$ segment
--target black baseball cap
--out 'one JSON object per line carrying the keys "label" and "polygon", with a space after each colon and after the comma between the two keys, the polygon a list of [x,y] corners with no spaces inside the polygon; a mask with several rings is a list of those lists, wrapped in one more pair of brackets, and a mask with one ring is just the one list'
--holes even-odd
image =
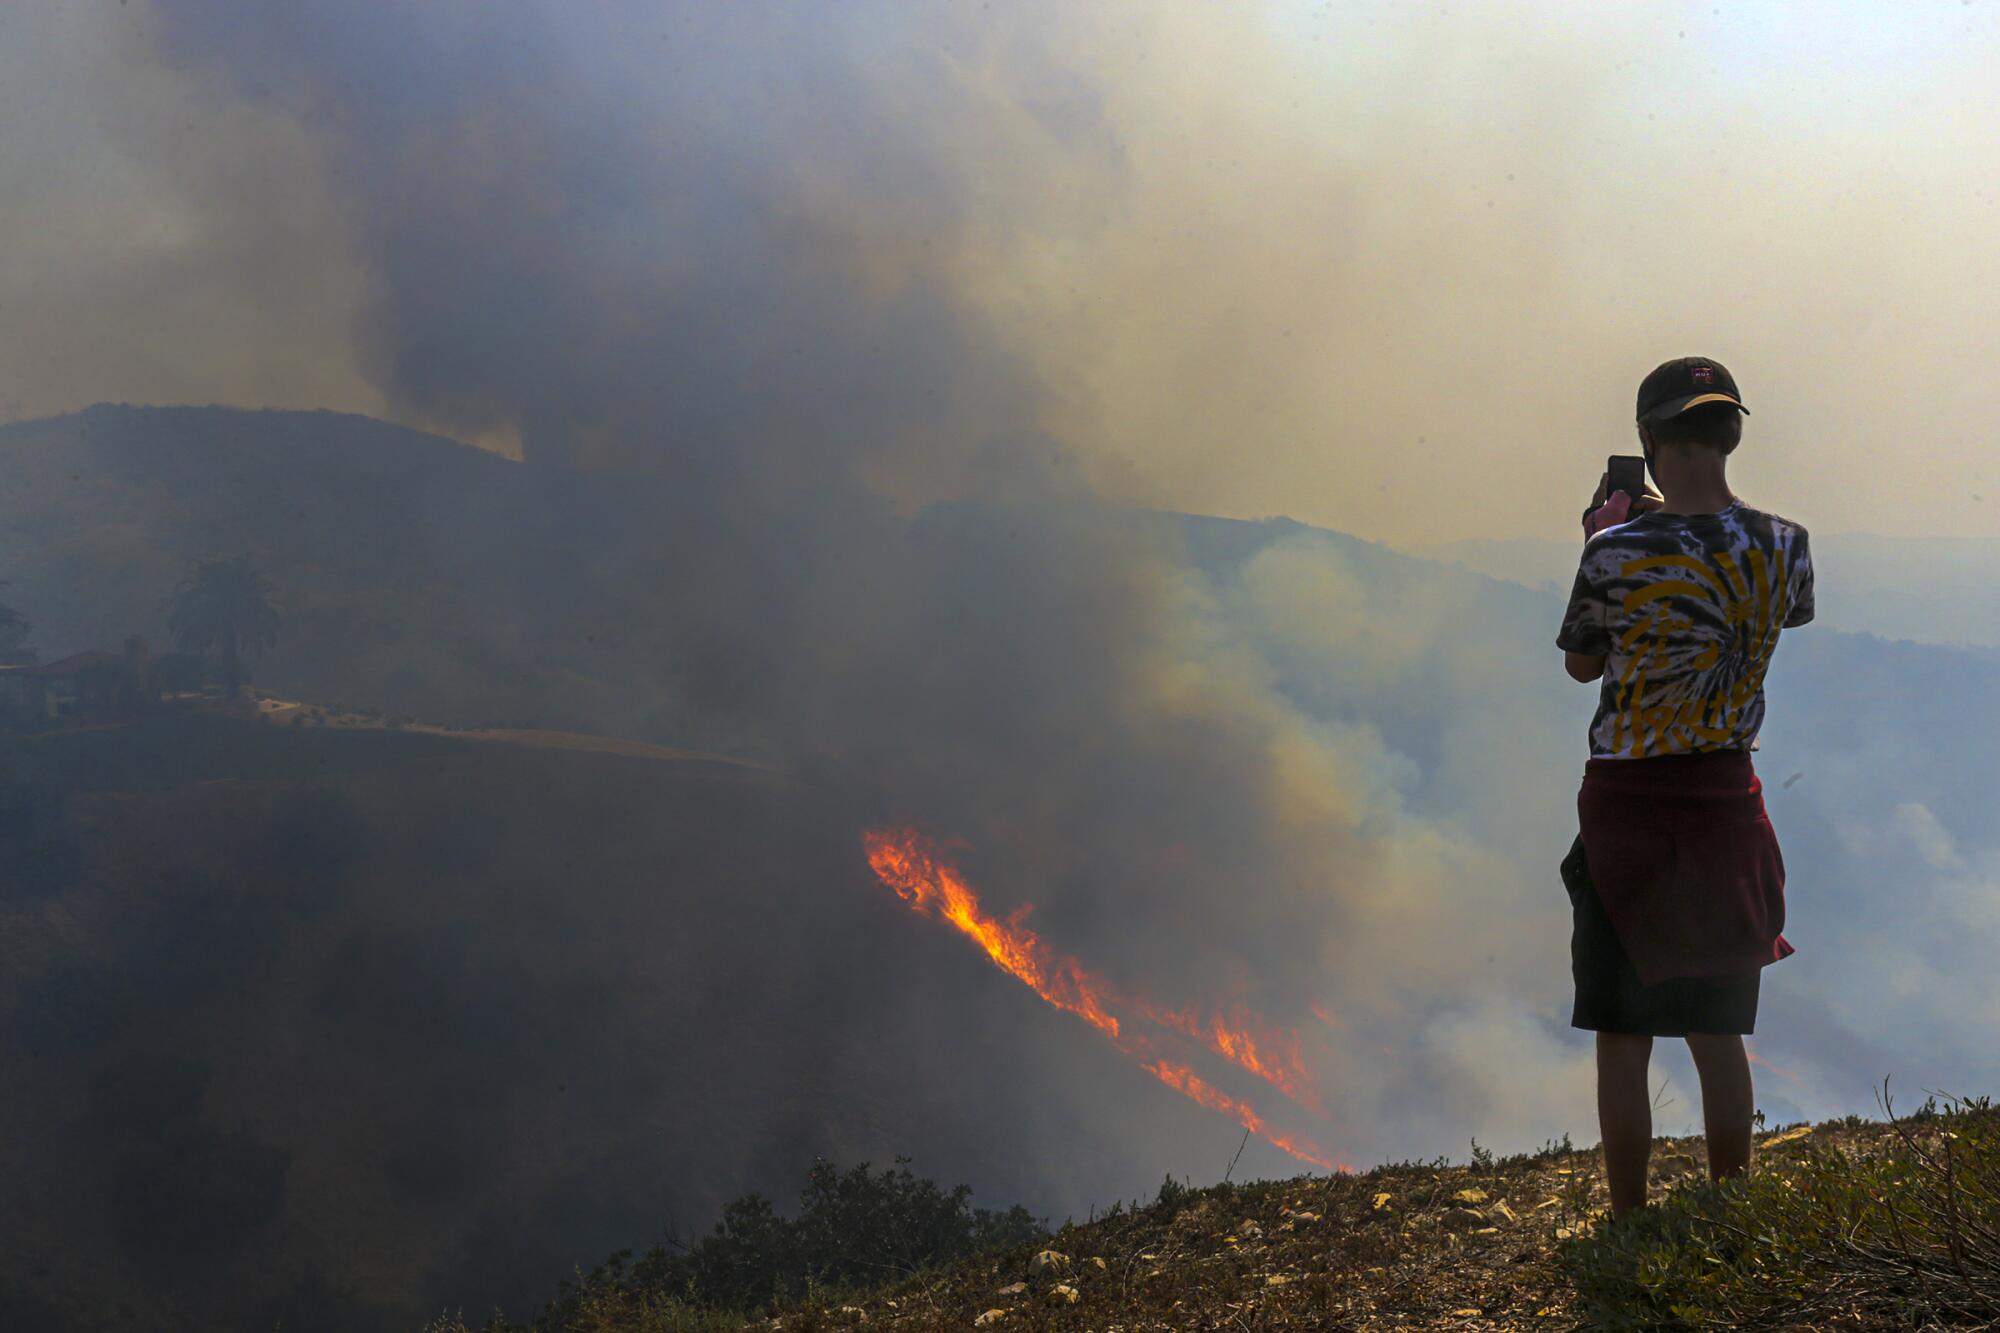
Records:
{"label": "black baseball cap", "polygon": [[1665,420],[1693,407],[1720,402],[1732,404],[1747,415],[1732,375],[1719,363],[1707,357],[1683,357],[1664,362],[1644,378],[1637,394],[1637,418],[1640,422]]}

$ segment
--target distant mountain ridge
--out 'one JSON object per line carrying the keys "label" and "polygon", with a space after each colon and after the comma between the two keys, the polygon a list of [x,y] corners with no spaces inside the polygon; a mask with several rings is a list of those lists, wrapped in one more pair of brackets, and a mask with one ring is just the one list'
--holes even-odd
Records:
{"label": "distant mountain ridge", "polygon": [[590,490],[589,507],[636,524],[638,516],[619,486],[515,462],[452,440],[355,415],[327,412],[99,404],[76,414],[0,427],[0,577],[10,580],[5,599],[35,623],[34,643],[46,654],[120,642],[129,632],[162,642],[174,590],[199,558],[248,552],[279,587],[286,620],[275,652],[257,667],[258,679],[309,699],[353,701],[442,721],[581,726],[603,704],[571,680],[571,663],[546,651],[551,641],[585,641],[596,632],[590,598],[573,594],[591,581],[590,561],[565,527],[562,498]]}
{"label": "distant mountain ridge", "polygon": [[[4,599],[35,623],[34,641],[45,657],[141,634],[163,648],[172,593],[197,559],[248,551],[280,588],[286,621],[276,650],[256,668],[256,679],[294,697],[367,706],[441,722],[606,731],[664,744],[713,747],[730,739],[693,733],[689,708],[662,696],[661,680],[677,674],[672,625],[647,625],[634,597],[703,553],[697,538],[665,531],[667,514],[689,502],[670,478],[593,475],[514,461],[460,442],[351,413],[206,406],[159,407],[101,403],[73,414],[0,426],[0,577],[9,580]],[[1415,577],[1429,566],[1381,544],[1279,518],[1253,521],[1096,505],[1090,521],[1149,531],[1198,568],[1213,575],[1288,537],[1313,536],[1357,561],[1375,578]],[[964,521],[980,501],[937,504],[916,520],[918,536]]]}
{"label": "distant mountain ridge", "polygon": [[[2000,647],[2000,537],[1896,538],[1864,533],[1812,533],[1815,567],[1823,572],[1819,600],[1820,620],[1831,628],[1928,643]],[[1575,542],[1532,538],[1502,539],[1474,538],[1406,547],[1408,554],[1457,566],[1475,573],[1565,595],[1575,574],[1578,548]]]}
{"label": "distant mountain ridge", "polygon": [[[324,561],[343,547],[347,557],[377,564],[393,559],[445,495],[513,484],[521,469],[507,460],[463,444],[362,416],[321,411],[246,410],[222,407],[140,407],[100,404],[71,415],[0,426],[0,571],[14,581],[9,596],[38,624],[45,651],[62,651],[132,630],[159,634],[172,585],[196,557],[251,549],[270,571]],[[128,563],[158,562],[146,584],[134,581]]]}
{"label": "distant mountain ridge", "polygon": [[[699,707],[662,686],[689,675],[676,602],[646,609],[645,598],[670,585],[700,589],[674,575],[712,558],[691,515],[702,507],[671,478],[592,475],[514,461],[444,437],[341,412],[99,404],[72,415],[0,426],[0,579],[8,580],[4,600],[29,616],[44,657],[115,644],[135,632],[163,647],[173,591],[198,558],[249,551],[282,591],[287,624],[258,679],[296,697],[377,707],[445,723],[597,730],[664,744],[713,748],[730,738],[697,734]],[[2000,647],[2000,539],[1923,543],[1854,535],[1816,536],[1822,625],[1923,642]],[[1465,539],[1404,550],[1281,518],[1246,520],[1096,506],[1088,521],[1150,532],[1211,577],[1293,537],[1327,543],[1370,580],[1425,580],[1450,567],[1478,577],[1479,600],[1509,602],[1509,615],[1544,617],[1538,597],[1564,595],[1574,570],[1575,548],[1566,541]],[[983,502],[956,500],[918,515],[917,535],[963,523]],[[735,609],[706,606],[712,630]]]}

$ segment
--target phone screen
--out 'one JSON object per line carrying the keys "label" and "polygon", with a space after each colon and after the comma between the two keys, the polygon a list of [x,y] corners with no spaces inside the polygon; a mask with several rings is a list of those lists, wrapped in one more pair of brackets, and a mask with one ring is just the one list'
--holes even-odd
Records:
{"label": "phone screen", "polygon": [[1608,475],[1607,496],[1612,492],[1624,490],[1636,501],[1646,493],[1645,461],[1642,455],[1614,455],[1609,457],[1607,464]]}

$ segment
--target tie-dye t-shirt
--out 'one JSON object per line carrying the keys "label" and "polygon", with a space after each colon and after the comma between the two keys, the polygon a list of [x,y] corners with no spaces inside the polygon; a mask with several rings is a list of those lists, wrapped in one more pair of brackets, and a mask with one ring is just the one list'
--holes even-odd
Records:
{"label": "tie-dye t-shirt", "polygon": [[1600,698],[1590,729],[1592,758],[1640,758],[1698,750],[1751,749],[1764,717],[1763,680],[1781,629],[1804,625],[1814,617],[1813,575],[1805,527],[1736,502],[1716,514],[1672,515],[1649,513],[1594,535],[1586,545],[1557,644],[1566,651],[1607,657]]}

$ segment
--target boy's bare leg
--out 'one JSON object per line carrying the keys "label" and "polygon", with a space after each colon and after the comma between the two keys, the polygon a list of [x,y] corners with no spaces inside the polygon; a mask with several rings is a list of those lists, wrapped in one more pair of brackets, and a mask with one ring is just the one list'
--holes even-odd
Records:
{"label": "boy's bare leg", "polygon": [[1653,1038],[1642,1035],[1600,1032],[1597,1037],[1598,1106],[1608,1187],[1614,1217],[1622,1216],[1646,1203],[1647,1173],[1652,1137],[1652,1106],[1648,1086],[1648,1069]]}
{"label": "boy's bare leg", "polygon": [[1747,1053],[1740,1035],[1691,1034],[1686,1038],[1700,1079],[1711,1178],[1715,1180],[1746,1172],[1750,1163],[1754,1093]]}

